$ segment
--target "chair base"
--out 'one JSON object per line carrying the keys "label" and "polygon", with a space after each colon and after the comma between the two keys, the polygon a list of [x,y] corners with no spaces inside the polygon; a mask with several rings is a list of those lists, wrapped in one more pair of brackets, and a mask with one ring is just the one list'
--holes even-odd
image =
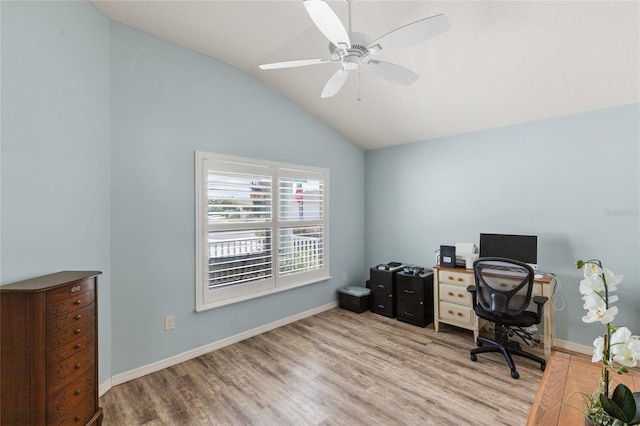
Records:
{"label": "chair base", "polygon": [[[507,362],[511,371],[511,376],[515,379],[519,379],[519,374],[516,369],[515,364],[511,355],[518,355],[540,363],[542,372],[546,367],[546,360],[542,358],[527,352],[521,349],[520,345],[516,342],[509,341],[502,344],[490,339],[482,337],[478,337],[477,343],[478,347],[471,350],[470,357],[471,361],[477,361],[477,354],[483,353],[496,352],[502,353],[502,354]],[[483,346],[483,344],[487,344],[490,346]]]}

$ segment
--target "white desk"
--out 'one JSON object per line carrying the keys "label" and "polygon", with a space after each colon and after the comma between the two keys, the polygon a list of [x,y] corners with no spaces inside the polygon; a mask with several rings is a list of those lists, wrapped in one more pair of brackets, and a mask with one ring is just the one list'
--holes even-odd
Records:
{"label": "white desk", "polygon": [[[435,331],[439,332],[439,324],[444,323],[471,330],[474,334],[474,342],[477,341],[480,329],[487,323],[476,316],[473,310],[471,293],[467,292],[467,286],[475,284],[473,270],[461,268],[449,268],[434,266],[434,323]],[[546,359],[550,356],[553,340],[554,326],[552,297],[555,287],[555,278],[548,274],[539,279],[535,279],[532,296],[546,296],[550,300],[544,305],[542,342],[544,346],[544,352]]]}

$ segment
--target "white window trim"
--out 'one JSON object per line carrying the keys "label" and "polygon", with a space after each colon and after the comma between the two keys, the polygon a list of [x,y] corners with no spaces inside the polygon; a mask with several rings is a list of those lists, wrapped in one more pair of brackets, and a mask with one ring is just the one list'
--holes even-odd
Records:
{"label": "white window trim", "polygon": [[[329,225],[329,173],[328,169],[261,160],[196,151],[195,156],[195,227],[196,257],[195,262],[196,278],[195,282],[196,298],[196,311],[203,311],[268,295],[303,286],[330,280]],[[208,204],[207,183],[206,174],[208,169],[206,165],[206,161],[227,162],[274,169],[273,221],[272,230],[273,281],[272,285],[257,286],[254,292],[236,296],[232,294],[225,296],[224,291],[208,289],[208,217],[207,212]],[[317,174],[321,175],[324,182],[323,213],[323,223],[324,267],[310,272],[280,276],[278,272],[278,179],[282,170],[286,171],[286,176],[294,177],[300,174],[304,175]],[[218,296],[212,300],[211,291],[217,292]]]}

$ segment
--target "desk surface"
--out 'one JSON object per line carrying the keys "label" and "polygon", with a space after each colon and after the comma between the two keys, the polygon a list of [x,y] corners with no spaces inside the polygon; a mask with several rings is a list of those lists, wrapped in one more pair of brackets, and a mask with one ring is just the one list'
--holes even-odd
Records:
{"label": "desk surface", "polygon": [[[473,269],[461,268],[453,268],[437,266],[434,266],[434,268],[443,271],[450,271],[460,273],[474,274]],[[542,284],[551,284],[554,279],[554,276],[550,274],[542,274],[542,278],[534,278],[534,282]]]}
{"label": "desk surface", "polygon": [[[553,352],[548,362],[528,418],[526,426],[575,425],[584,425],[584,414],[573,406],[580,409],[584,408],[584,400],[580,392],[591,394],[597,386],[601,373],[600,363],[593,363],[588,357],[558,352]],[[612,374],[612,386],[615,387],[618,383],[622,382],[634,391],[640,390],[640,371],[632,370],[631,372],[623,375]]]}

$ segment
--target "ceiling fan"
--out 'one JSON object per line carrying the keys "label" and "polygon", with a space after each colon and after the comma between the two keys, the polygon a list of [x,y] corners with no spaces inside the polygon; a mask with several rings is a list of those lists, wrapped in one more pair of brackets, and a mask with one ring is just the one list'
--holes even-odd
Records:
{"label": "ceiling fan", "polygon": [[[326,63],[340,63],[341,67],[330,78],[322,90],[321,98],[333,97],[342,87],[348,78],[349,72],[362,67],[385,79],[398,84],[409,85],[415,82],[419,76],[409,69],[393,63],[371,59],[371,56],[420,43],[448,30],[450,26],[449,22],[445,15],[440,14],[417,21],[396,29],[372,41],[367,35],[355,32],[347,31],[335,13],[324,0],[304,0],[303,3],[309,15],[314,23],[330,42],[329,47],[330,57],[325,58],[292,60],[259,65],[264,70],[296,67]],[[349,21],[351,21],[351,0],[347,0],[349,5]],[[351,26],[349,22],[349,31]]]}

